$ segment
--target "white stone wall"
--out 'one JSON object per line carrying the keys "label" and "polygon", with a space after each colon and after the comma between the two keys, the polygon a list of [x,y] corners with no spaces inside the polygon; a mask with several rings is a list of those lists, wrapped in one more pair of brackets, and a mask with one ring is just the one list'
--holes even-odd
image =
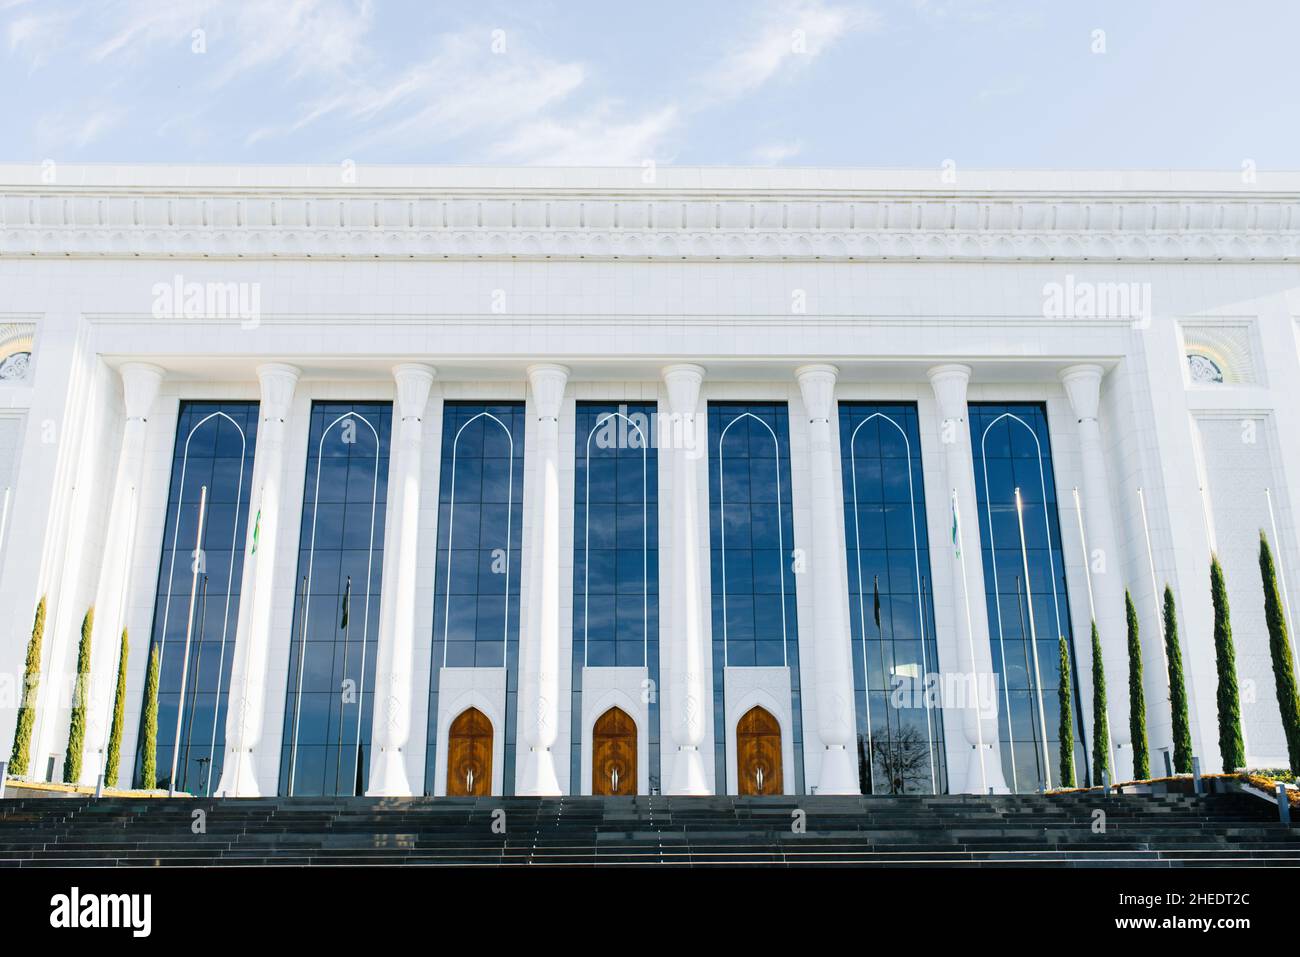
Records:
{"label": "white stone wall", "polygon": [[[288,423],[266,703],[267,738],[257,759],[258,788],[275,790],[311,399],[391,399],[393,364],[425,361],[438,371],[425,421],[411,751],[405,757],[412,782],[422,782],[429,682],[443,399],[524,399],[528,363],[563,362],[571,372],[561,413],[561,729],[555,747],[562,786],[570,782],[574,402],[657,398],[664,409],[660,369],[672,361],[706,367],[700,410],[709,399],[782,400],[790,405],[795,548],[809,533],[806,417],[793,373],[807,361],[835,363],[838,399],[917,401],[941,664],[954,660],[953,587],[945,561],[950,517],[934,399],[925,370],[952,361],[971,365],[970,400],[1042,401],[1048,405],[1060,524],[1081,673],[1087,673],[1087,582],[1071,490],[1081,482],[1077,427],[1058,374],[1077,362],[1104,368],[1099,417],[1118,554],[1106,557],[1133,595],[1141,623],[1153,772],[1170,742],[1158,593],[1168,580],[1177,595],[1195,747],[1206,768],[1218,767],[1208,562],[1215,537],[1228,573],[1242,678],[1254,682],[1257,705],[1246,711],[1249,760],[1282,763],[1252,543],[1261,520],[1254,485],[1272,488],[1278,539],[1275,550],[1293,599],[1300,602],[1300,193],[1238,194],[1219,180],[989,178],[985,186],[1007,194],[987,203],[980,193],[941,198],[904,177],[777,173],[761,186],[761,173],[673,173],[664,197],[621,198],[606,222],[599,175],[558,173],[557,188],[591,193],[586,213],[564,198],[539,201],[543,173],[514,172],[491,188],[501,193],[451,197],[440,171],[399,185],[430,194],[383,201],[348,197],[342,227],[320,220],[310,229],[281,195],[275,221],[252,194],[243,203],[243,228],[225,198],[105,195],[90,172],[67,200],[0,168],[0,320],[36,324],[33,374],[26,383],[0,384],[0,475],[7,461],[19,463],[0,565],[0,676],[13,683],[21,673],[33,608],[48,596],[44,683],[34,753],[39,774],[47,756],[63,758],[68,708],[56,688],[74,667],[79,621],[93,598],[103,558],[104,521],[122,435],[121,386],[115,369],[125,359],[145,359],[168,371],[151,415],[126,620],[132,636],[122,777],[132,766],[178,402],[195,398],[258,398],[255,365],[289,361],[303,370]],[[1244,323],[1252,339],[1253,381],[1209,387],[1187,381],[1181,323]],[[261,316],[252,324],[233,317],[154,318],[155,284],[184,281],[256,283]],[[1070,283],[1150,283],[1150,318],[1044,316],[1044,285]],[[661,507],[661,748],[671,751],[678,643],[664,609],[672,602],[667,515]],[[798,587],[806,781],[816,781],[818,746],[809,588]],[[1211,424],[1248,418],[1262,422],[1260,445],[1245,454]],[[1109,689],[1112,734],[1127,739],[1127,695],[1123,683]],[[534,477],[526,456],[524,549],[530,549]],[[0,703],[0,741],[8,742],[16,719],[12,697]],[[708,462],[698,471],[702,522],[707,524]],[[671,502],[671,472],[661,458],[660,503]],[[972,602],[976,635],[988,636],[983,601]],[[707,525],[699,548],[704,579],[710,576]],[[978,532],[968,516],[966,549],[978,557]],[[326,248],[332,257],[307,259],[302,250]],[[466,172],[465,188],[491,191]]]}

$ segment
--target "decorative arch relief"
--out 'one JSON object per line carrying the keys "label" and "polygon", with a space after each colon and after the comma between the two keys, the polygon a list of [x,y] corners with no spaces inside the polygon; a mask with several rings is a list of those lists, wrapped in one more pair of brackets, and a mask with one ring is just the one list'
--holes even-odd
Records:
{"label": "decorative arch relief", "polygon": [[35,323],[8,323],[0,326],[0,384],[26,384],[31,378]]}

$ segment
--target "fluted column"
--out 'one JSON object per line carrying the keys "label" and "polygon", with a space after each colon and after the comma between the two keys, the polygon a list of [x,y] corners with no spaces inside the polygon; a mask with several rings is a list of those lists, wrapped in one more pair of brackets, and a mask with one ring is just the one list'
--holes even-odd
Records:
{"label": "fluted column", "polygon": [[403,750],[409,742],[412,719],[412,674],[414,666],[414,625],[423,450],[423,417],[434,378],[434,369],[420,364],[400,364],[393,369],[396,386],[396,412],[400,419],[395,467],[396,473],[395,498],[390,506],[392,518],[389,546],[392,550],[391,581],[385,581],[382,594],[381,629],[377,650],[369,796],[408,796],[413,793]]}
{"label": "fluted column", "polygon": [[987,633],[978,632],[974,623],[986,619],[981,605],[984,601],[981,544],[967,410],[967,388],[972,371],[968,365],[946,364],[931,368],[927,373],[939,407],[941,447],[944,453],[945,492],[951,509],[951,497],[955,492],[960,521],[962,554],[953,546],[943,550],[949,554],[953,597],[952,633],[955,637],[955,656],[962,687],[967,690],[959,709],[968,762],[949,767],[950,789],[955,792],[983,793],[987,787],[1002,793],[1007,789],[1002,769],[997,715],[998,697],[992,682],[992,655]]}
{"label": "fluted column", "polygon": [[809,419],[812,535],[811,565],[813,597],[815,678],[818,733],[823,746],[817,788],[817,794],[861,794],[856,747],[851,636],[848,624],[848,583],[840,564],[843,556],[840,528],[844,513],[842,501],[836,493],[835,471],[839,462],[838,450],[832,443],[830,419],[838,370],[833,365],[818,364],[801,367],[795,372]]}
{"label": "fluted column", "polygon": [[274,569],[280,519],[280,504],[286,422],[300,370],[290,365],[270,362],[257,368],[261,391],[260,418],[255,455],[253,489],[246,542],[237,633],[228,700],[226,731],[226,754],[216,796],[260,796],[254,753],[263,743],[267,655],[275,584]]}
{"label": "fluted column", "polygon": [[1093,364],[1078,364],[1061,371],[1061,379],[1078,424],[1082,478],[1080,493],[1087,544],[1092,602],[1102,648],[1103,666],[1109,688],[1110,736],[1120,768],[1112,769],[1112,774],[1122,780],[1131,774],[1133,760],[1131,736],[1127,718],[1126,696],[1118,692],[1127,685],[1127,629],[1123,589],[1098,417],[1100,384],[1104,374],[1103,367]]}
{"label": "fluted column", "polygon": [[698,464],[705,454],[697,412],[700,388],[705,370],[697,365],[677,364],[663,369],[672,421],[669,429],[660,428],[660,454],[665,454],[663,435],[672,435],[671,543],[672,621],[673,645],[678,655],[673,668],[676,683],[670,700],[674,711],[671,722],[673,741],[677,748],[664,793],[676,795],[705,795],[713,792],[700,748],[705,740],[708,689],[705,684],[704,595],[699,549],[701,524],[698,489]]}
{"label": "fluted column", "polygon": [[560,497],[558,417],[569,370],[560,365],[536,364],[527,370],[533,396],[533,411],[537,418],[535,452],[537,487],[532,499],[533,515],[532,548],[529,565],[530,579],[524,654],[525,666],[521,679],[521,717],[527,749],[517,791],[519,795],[550,796],[561,794],[553,749],[559,729],[560,611]]}
{"label": "fluted column", "polygon": [[143,471],[148,416],[158,393],[165,370],[147,363],[127,362],[120,367],[125,409],[125,422],[109,515],[102,567],[95,598],[95,625],[93,630],[85,744],[80,784],[94,785],[104,766],[115,686],[120,636],[124,626],[125,608],[133,560],[136,520],[139,509],[139,488]]}

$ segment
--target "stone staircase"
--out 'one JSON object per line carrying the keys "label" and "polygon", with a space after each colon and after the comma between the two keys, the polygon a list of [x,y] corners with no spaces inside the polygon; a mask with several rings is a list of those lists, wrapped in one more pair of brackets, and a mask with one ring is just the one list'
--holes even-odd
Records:
{"label": "stone staircase", "polygon": [[[418,865],[618,865],[1131,866],[1146,867],[1300,865],[1300,827],[1279,824],[1274,806],[1245,794],[1142,796],[1089,793],[1063,795],[784,797],[463,798],[63,799],[19,798],[0,802],[0,867],[60,867]],[[1105,832],[1093,832],[1096,810],[1104,812]],[[805,831],[794,829],[801,810]]]}

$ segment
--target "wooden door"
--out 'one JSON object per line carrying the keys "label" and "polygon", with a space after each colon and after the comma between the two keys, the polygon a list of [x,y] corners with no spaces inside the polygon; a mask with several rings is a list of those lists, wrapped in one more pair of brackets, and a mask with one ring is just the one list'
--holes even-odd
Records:
{"label": "wooden door", "polygon": [[598,718],[593,728],[592,793],[596,795],[635,795],[637,791],[637,736],[635,723],[630,716],[614,706]]}
{"label": "wooden door", "polygon": [[493,733],[491,722],[481,711],[471,707],[460,714],[453,722],[449,730],[447,796],[484,796],[491,794],[492,780]]}
{"label": "wooden door", "polygon": [[740,795],[771,795],[783,793],[781,734],[779,724],[773,715],[761,707],[756,706],[740,718],[737,727],[737,749],[738,789]]}

